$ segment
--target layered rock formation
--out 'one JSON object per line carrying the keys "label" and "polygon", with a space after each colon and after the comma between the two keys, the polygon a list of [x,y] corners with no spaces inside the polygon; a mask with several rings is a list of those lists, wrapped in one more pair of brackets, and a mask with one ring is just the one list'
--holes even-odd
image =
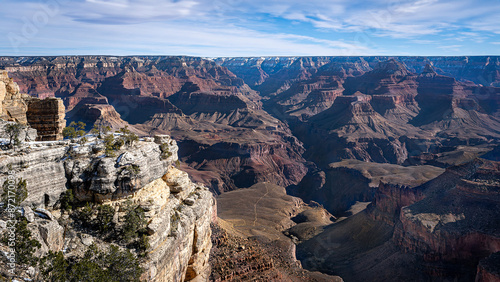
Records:
{"label": "layered rock formation", "polygon": [[[500,121],[496,116],[496,100],[498,89],[459,82],[452,78],[438,75],[429,64],[420,75],[413,74],[400,62],[393,59],[386,62],[378,63],[373,70],[356,77],[345,78],[343,95],[337,97],[330,108],[309,118],[306,123],[294,123],[294,133],[309,147],[308,157],[322,165],[345,158],[352,158],[369,161],[386,162],[401,164],[414,157],[429,153],[439,153],[443,148],[452,149],[460,145],[471,145],[488,144],[499,138]],[[486,98],[481,95],[481,90],[490,93]],[[324,139],[320,146],[313,140]],[[491,107],[483,108],[482,104],[491,104]]]}
{"label": "layered rock formation", "polygon": [[[308,173],[296,187],[291,187],[289,190],[292,195],[297,196],[307,202],[312,201],[319,203],[335,216],[341,216],[350,215],[349,208],[359,202],[371,202],[375,200],[380,208],[379,210],[385,210],[383,201],[388,201],[392,204],[395,200],[395,195],[399,198],[404,189],[399,189],[402,187],[415,187],[432,179],[444,172],[444,169],[428,165],[420,166],[403,166],[391,164],[368,163],[356,160],[346,160],[329,164],[328,168],[322,170],[317,167],[311,167]],[[385,190],[385,187],[393,186],[397,188],[393,196],[391,192],[385,193],[380,193]],[[415,201],[410,202],[405,201],[403,205],[398,205],[399,208]],[[391,208],[390,214],[391,218],[396,208]]]}
{"label": "layered rock formation", "polygon": [[28,108],[26,114],[28,123],[31,128],[36,129],[39,137],[38,140],[40,141],[63,140],[62,131],[66,125],[65,114],[65,108],[61,99],[53,98],[47,98],[43,100],[37,99],[31,99],[27,100]]}
{"label": "layered rock formation", "polygon": [[4,70],[0,70],[0,118],[4,120],[17,122],[23,125],[28,125],[32,128],[37,130],[38,138],[37,140],[41,141],[62,140],[62,131],[66,124],[65,117],[65,108],[61,100],[55,98],[42,100],[37,98],[33,98],[25,94],[21,94],[18,85],[12,79],[8,77],[8,73]]}
{"label": "layered rock formation", "polygon": [[[288,68],[296,62],[305,66],[304,61],[311,60],[318,61],[313,67],[321,66],[329,64],[328,69],[333,65],[337,65],[334,69],[344,74],[358,76],[362,70],[368,71],[380,62],[394,58],[405,63],[412,72],[419,73],[423,71],[427,64],[434,65],[438,72],[443,75],[450,76],[462,81],[468,80],[479,84],[493,86],[498,86],[499,78],[498,74],[499,66],[499,57],[495,56],[466,56],[444,57],[440,56],[428,57],[397,56],[393,57],[378,56],[371,57],[315,57],[311,58],[305,57],[272,57],[250,58],[218,58],[217,62],[242,78],[251,86],[262,84],[277,73]],[[349,63],[357,68],[345,67],[346,63]]]}
{"label": "layered rock formation", "polygon": [[[346,280],[387,280],[475,278],[495,275],[486,258],[496,247],[496,226],[486,219],[471,223],[478,216],[455,205],[483,212],[482,204],[495,211],[497,206],[491,183],[469,177],[465,170],[474,171],[484,165],[476,163],[465,169],[450,169],[434,182],[420,186],[421,181],[435,177],[442,169],[427,167],[403,167],[398,165],[427,164],[443,167],[459,165],[491,150],[500,140],[500,107],[497,57],[321,57],[208,59],[185,57],[129,57],[85,56],[81,57],[35,57],[1,58],[0,65],[5,67],[24,92],[41,97],[54,96],[62,98],[69,111],[68,119],[120,128],[126,125],[139,135],[169,134],[179,141],[181,165],[196,181],[207,184],[217,194],[265,181],[286,186],[304,199],[319,202],[336,215],[349,217],[332,225],[327,213],[306,212],[292,220],[277,221],[298,246],[298,254],[307,268],[345,276]],[[118,207],[123,196],[131,197],[146,208],[145,199],[155,199],[162,189],[170,190],[171,203],[196,206],[198,189],[193,190],[192,198],[186,196],[167,175],[162,181],[156,173],[152,179],[134,163],[118,164],[106,158],[101,159],[84,148],[69,151],[70,156],[84,156],[81,160],[61,158],[69,165],[64,167],[81,199],[109,202]],[[226,246],[233,240],[225,238],[221,248],[237,258],[243,272],[220,269],[218,279],[250,277],[257,279],[280,279],[291,272],[271,272],[273,264],[265,263],[270,256],[257,258],[254,265],[243,262],[259,253],[257,245],[248,252]],[[275,218],[270,216],[240,229],[250,233],[289,240],[274,227]],[[184,265],[193,228],[189,227],[177,240],[175,265]],[[143,163],[141,154],[156,156],[158,150],[145,146],[124,158],[134,160],[154,172],[163,165],[156,162]],[[248,198],[256,201],[255,208],[269,196],[279,198],[275,203],[287,202],[288,196],[253,188],[244,192],[256,192]],[[160,263],[162,254],[169,251],[160,244],[152,272],[144,275],[152,277],[170,267]],[[29,200],[38,205],[52,203],[60,191],[55,189],[54,195],[40,192],[31,187],[38,198]],[[151,207],[151,219],[164,217],[154,212],[170,208],[161,200]],[[42,163],[19,156],[18,168],[29,162],[37,170]],[[150,225],[155,243],[163,240],[164,233]],[[486,242],[489,249],[471,247],[475,241]],[[249,269],[254,266],[269,274],[260,277]],[[187,276],[203,272],[197,267],[190,267]],[[180,279],[182,272],[164,274],[171,279]],[[456,250],[468,260],[462,261],[449,250]],[[257,223],[272,225],[274,230],[257,227]],[[50,164],[51,173],[58,174],[59,166]],[[285,248],[270,249],[290,253],[289,243]],[[363,161],[398,164],[381,166]],[[220,260],[220,266],[229,267],[229,260]],[[437,195],[442,196],[442,209],[435,208],[439,203]],[[205,250],[208,243],[204,242],[195,249]],[[244,215],[238,214],[232,221],[244,220]],[[489,158],[497,158],[495,150],[488,153]],[[13,109],[5,115],[19,116]],[[351,163],[342,159],[356,159],[361,161]],[[360,212],[370,201],[375,201],[364,211]],[[198,218],[197,209],[188,211]],[[496,216],[494,212],[484,211],[487,216]],[[203,251],[197,257],[203,258],[207,253]],[[48,160],[55,161],[49,156],[40,156]],[[183,177],[171,169],[176,177]]]}
{"label": "layered rock formation", "polygon": [[[397,281],[403,279],[429,279],[444,280],[448,279],[469,280],[493,277],[498,270],[487,261],[494,261],[494,254],[498,252],[500,235],[497,220],[499,208],[498,195],[499,163],[480,159],[465,164],[449,168],[444,173],[432,180],[416,187],[412,187],[381,183],[375,193],[374,202],[366,210],[328,228],[321,234],[298,246],[298,256],[307,268],[339,275],[347,280],[367,279],[371,274],[380,273],[374,281]],[[390,274],[385,272],[389,268]],[[347,257],[349,262],[345,263]]]}
{"label": "layered rock formation", "polygon": [[[327,212],[320,208],[312,208],[306,205],[298,198],[287,195],[285,188],[268,183],[259,183],[249,188],[228,192],[219,196],[217,202],[219,214],[218,224],[213,226],[215,232],[213,240],[214,246],[212,257],[213,272],[211,277],[216,281],[232,281],[237,280],[248,281],[253,280],[296,281],[343,281],[340,277],[331,276],[312,272],[302,269],[295,257],[295,245],[292,240],[286,237],[282,232],[290,228],[296,228],[286,234],[291,237],[290,233],[303,235],[320,229],[331,222]],[[297,217],[306,216],[310,219],[319,214],[323,214],[323,218],[316,220],[304,220],[297,225]]]}
{"label": "layered rock formation", "polygon": [[[101,115],[112,125],[136,124],[136,132],[146,134],[153,132],[170,134],[180,141],[182,158],[193,168],[203,171],[198,179],[209,185],[218,193],[265,180],[281,185],[296,184],[305,173],[304,160],[299,156],[303,150],[288,129],[287,124],[308,150],[306,157],[322,166],[346,158],[402,164],[418,162],[425,163],[424,154],[437,154],[464,145],[489,144],[499,138],[499,89],[495,87],[495,77],[487,83],[473,80],[476,84],[466,80],[475,74],[494,73],[499,60],[495,57],[451,58],[389,57],[305,57],[283,58],[228,58],[212,60],[187,57],[121,57],[88,56],[84,57],[62,57],[4,58],[1,63],[28,93],[60,96],[71,111],[71,120],[86,119],[91,123]],[[206,153],[213,155],[223,144],[215,140],[230,139],[232,144],[238,144],[238,160],[199,158]],[[258,151],[277,152],[265,149],[276,145],[288,152],[295,152],[286,157],[281,152],[272,157],[280,160],[247,158],[255,146],[251,140],[266,140]],[[262,110],[258,94],[264,97],[265,109],[288,124],[283,123]],[[113,105],[119,117],[107,105]],[[464,70],[459,71],[457,65],[462,65]],[[316,140],[324,140],[318,147]],[[265,175],[267,171],[277,176]]]}
{"label": "layered rock formation", "polygon": [[[24,90],[31,94],[54,95],[63,99],[68,109],[68,120],[83,120],[89,125],[96,122],[116,128],[128,125],[131,130],[141,135],[160,134],[169,134],[180,141],[182,160],[198,171],[196,180],[209,185],[217,194],[240,187],[247,187],[259,181],[269,181],[286,186],[298,182],[305,173],[304,161],[301,156],[303,149],[301,144],[291,133],[286,125],[262,110],[258,95],[245,84],[242,79],[210,60],[188,57],[121,57],[88,56],[84,57],[25,58],[14,61],[4,59],[2,63]],[[219,150],[229,149],[228,154],[219,155]]]}
{"label": "layered rock formation", "polygon": [[[30,222],[33,237],[44,243],[36,253],[41,256],[51,250],[57,252],[64,247],[66,256],[77,256],[85,251],[86,246],[94,242],[103,247],[109,243],[90,231],[79,230],[77,235],[70,225],[65,227],[70,229],[63,233],[64,229],[57,221],[66,222],[68,217],[61,217],[61,212],[58,208],[61,194],[72,189],[77,200],[111,206],[119,213],[128,205],[136,205],[145,211],[149,241],[146,258],[142,260],[141,265],[145,271],[141,278],[147,281],[175,281],[206,280],[211,271],[208,261],[211,246],[210,233],[210,223],[212,218],[213,196],[206,188],[193,183],[187,174],[172,166],[177,159],[177,143],[168,136],[156,136],[154,140],[138,141],[132,146],[117,151],[113,157],[104,155],[102,144],[95,140],[84,145],[69,144],[63,141],[48,143],[33,143],[30,151],[22,149],[16,153],[5,154],[0,163],[1,183],[5,181],[9,172],[14,171],[15,178],[26,180],[28,196],[23,203],[24,213]],[[35,218],[29,215],[35,210]]]}
{"label": "layered rock formation", "polygon": [[[260,91],[261,95],[270,97],[265,103],[265,108],[282,120],[287,120],[294,134],[310,149],[305,157],[324,166],[333,161],[349,158],[378,162],[403,163],[419,155],[442,153],[443,148],[449,150],[458,145],[487,144],[498,139],[499,126],[498,113],[499,106],[497,82],[498,57],[291,57],[276,58],[221,58],[216,61],[246,80],[253,89]],[[357,92],[369,96],[364,102],[346,109],[338,106],[348,100],[339,101],[345,96],[352,98]],[[350,116],[364,116],[355,120],[334,120],[345,115]],[[354,133],[350,141],[343,138],[346,134]],[[318,140],[324,140],[318,148]],[[256,69],[260,75],[256,79]],[[372,128],[367,131],[362,128]]]}
{"label": "layered rock formation", "polygon": [[427,261],[447,261],[457,263],[474,263],[474,270],[479,260],[493,253],[500,251],[500,227],[497,220],[500,210],[499,191],[500,167],[498,163],[478,159],[472,163],[448,169],[446,173],[418,189],[426,196],[423,200],[402,208],[400,218],[401,224],[395,231],[394,240],[406,250],[421,255]]}
{"label": "layered rock formation", "polygon": [[0,117],[4,120],[13,121],[26,125],[27,123],[26,115],[27,107],[26,103],[24,99],[28,97],[20,93],[18,85],[9,77],[7,72],[1,69],[0,74],[0,89],[1,113]]}

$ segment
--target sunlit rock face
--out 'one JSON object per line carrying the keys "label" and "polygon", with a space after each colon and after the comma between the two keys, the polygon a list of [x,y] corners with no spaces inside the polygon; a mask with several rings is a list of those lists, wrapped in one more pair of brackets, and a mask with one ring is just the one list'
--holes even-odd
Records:
{"label": "sunlit rock face", "polygon": [[44,141],[62,140],[62,131],[66,124],[65,115],[65,108],[61,99],[54,98],[42,99],[32,97],[21,93],[18,85],[11,77],[10,79],[6,70],[0,70],[0,118],[7,121],[11,121],[19,123],[23,125],[27,125],[37,131],[37,140]]}
{"label": "sunlit rock face", "polygon": [[[302,144],[292,135],[287,125],[263,110],[259,95],[233,73],[209,59],[189,57],[146,56],[122,57],[100,56],[77,56],[73,57],[26,57],[20,60],[2,58],[0,62],[19,85],[21,90],[31,95],[41,97],[56,96],[63,100],[67,110],[67,121],[84,121],[89,126],[96,123],[110,126],[115,129],[128,125],[131,130],[139,135],[168,134],[180,142],[182,160],[189,165],[188,169],[196,181],[203,183],[217,193],[250,186],[260,181],[269,181],[286,186],[298,183],[306,171],[304,164]],[[336,93],[325,93],[325,107],[339,91],[331,90]],[[228,154],[219,154],[224,148],[228,148]]]}
{"label": "sunlit rock face", "polygon": [[210,224],[215,200],[206,187],[193,183],[187,173],[175,168],[178,150],[177,143],[166,134],[138,141],[115,152],[114,156],[104,155],[102,144],[91,139],[87,144],[79,145],[65,141],[32,144],[29,152],[24,148],[3,157],[0,161],[0,184],[7,180],[9,171],[14,171],[16,179],[26,179],[28,195],[22,206],[34,238],[43,243],[36,254],[42,256],[51,251],[57,252],[65,248],[68,253],[85,252],[85,247],[98,240],[92,233],[80,235],[82,242],[73,247],[74,236],[64,237],[76,232],[65,230],[58,222],[61,216],[59,208],[61,194],[72,188],[77,200],[112,206],[119,213],[128,203],[136,205],[144,210],[149,238],[148,256],[141,264],[145,271],[141,277],[146,281],[206,281],[210,273],[210,267],[208,260],[211,247],[211,235]]}

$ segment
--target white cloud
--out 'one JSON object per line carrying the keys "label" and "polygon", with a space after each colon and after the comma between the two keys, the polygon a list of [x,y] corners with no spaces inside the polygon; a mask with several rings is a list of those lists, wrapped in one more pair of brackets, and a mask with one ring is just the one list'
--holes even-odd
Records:
{"label": "white cloud", "polygon": [[[319,0],[256,0],[252,1],[234,0],[65,0],[3,0],[0,15],[0,36],[5,39],[9,33],[22,34],[26,24],[25,19],[32,21],[34,15],[43,9],[40,3],[59,3],[57,13],[49,18],[47,23],[36,25],[36,32],[29,36],[24,36],[19,51],[54,52],[102,53],[115,54],[182,54],[208,56],[293,55],[373,55],[416,51],[397,47],[422,45],[426,48],[433,48],[434,52],[458,52],[469,44],[477,44],[487,41],[499,42],[500,26],[500,2],[496,0],[486,0],[480,4],[473,0],[386,0],[382,1],[336,0],[327,1]],[[0,42],[0,52],[13,52],[8,39]],[[449,46],[437,47],[442,40],[447,40]]]}
{"label": "white cloud", "polygon": [[438,46],[437,48],[450,52],[451,51],[455,52],[459,52],[463,49],[463,45],[447,45],[445,46]]}
{"label": "white cloud", "polygon": [[87,0],[76,4],[63,6],[63,13],[74,20],[86,22],[106,24],[125,24],[164,20],[168,20],[193,16],[196,12],[196,8],[197,2],[189,0],[174,1],[164,0],[157,1],[145,0],[115,0],[111,1],[97,0]]}

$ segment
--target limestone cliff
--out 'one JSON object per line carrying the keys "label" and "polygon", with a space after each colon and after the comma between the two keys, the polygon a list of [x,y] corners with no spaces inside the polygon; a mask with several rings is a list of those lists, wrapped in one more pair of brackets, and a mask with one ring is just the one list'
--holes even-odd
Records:
{"label": "limestone cliff", "polygon": [[6,71],[0,71],[0,113],[0,118],[7,120],[18,122],[26,126],[27,122],[26,115],[27,107],[26,103],[23,98],[27,98],[27,95],[22,95],[19,91],[19,87],[8,75]]}
{"label": "limestone cliff", "polygon": [[42,141],[61,140],[63,139],[62,131],[66,125],[65,116],[65,108],[61,99],[53,98],[47,98],[43,100],[32,98],[33,99],[26,99],[28,108],[26,114],[28,123],[32,128],[36,129],[39,136],[38,140]]}
{"label": "limestone cliff", "polygon": [[38,137],[37,140],[44,141],[59,140],[63,139],[62,131],[66,124],[65,115],[65,108],[61,99],[53,98],[41,99],[32,97],[26,94],[22,94],[19,87],[8,75],[7,71],[0,70],[0,119],[17,122],[23,125],[28,125],[32,128],[37,130]]}
{"label": "limestone cliff", "polygon": [[[177,143],[165,134],[154,138],[141,139],[130,146],[117,150],[112,154],[104,154],[104,147],[101,141],[92,139],[84,145],[79,145],[65,141],[33,143],[30,148],[23,147],[17,151],[2,155],[0,159],[0,183],[4,183],[10,170],[16,178],[26,179],[28,196],[22,204],[22,210],[29,223],[28,228],[32,231],[32,236],[43,244],[35,254],[40,257],[47,254],[49,250],[57,252],[63,250],[66,257],[80,257],[93,242],[102,248],[114,243],[123,248],[131,248],[118,241],[110,241],[90,230],[78,228],[70,222],[74,219],[61,210],[61,195],[69,189],[74,192],[75,198],[80,202],[94,203],[94,207],[102,206],[110,206],[116,211],[117,217],[112,220],[118,226],[123,224],[119,218],[128,205],[134,205],[144,211],[149,244],[140,263],[144,271],[141,276],[142,281],[206,281],[210,273],[208,259],[211,247],[211,234],[210,225],[214,202],[212,194],[204,187],[191,182],[187,173],[172,166],[177,160]],[[20,273],[18,277],[34,278],[39,271],[35,269],[31,272]],[[0,234],[6,230],[0,228]]]}

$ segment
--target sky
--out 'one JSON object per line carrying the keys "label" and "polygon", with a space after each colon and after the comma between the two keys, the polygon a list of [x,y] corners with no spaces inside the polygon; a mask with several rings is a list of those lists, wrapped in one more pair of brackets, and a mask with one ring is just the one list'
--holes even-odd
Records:
{"label": "sky", "polygon": [[260,0],[247,1],[239,0],[122,0],[1,0],[0,5],[0,56],[57,55],[181,55],[208,57],[270,56],[331,56],[388,55],[439,56],[468,55],[500,55],[500,0],[380,0],[370,1],[348,0]]}

